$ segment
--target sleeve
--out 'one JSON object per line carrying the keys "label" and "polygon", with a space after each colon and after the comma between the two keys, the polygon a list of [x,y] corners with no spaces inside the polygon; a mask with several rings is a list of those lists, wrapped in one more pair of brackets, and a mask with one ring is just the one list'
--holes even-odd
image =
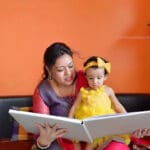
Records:
{"label": "sleeve", "polygon": [[48,114],[50,113],[49,107],[45,104],[41,96],[40,95],[38,88],[37,88],[34,93],[33,98],[33,109],[32,107],[33,111],[33,112],[37,113]]}

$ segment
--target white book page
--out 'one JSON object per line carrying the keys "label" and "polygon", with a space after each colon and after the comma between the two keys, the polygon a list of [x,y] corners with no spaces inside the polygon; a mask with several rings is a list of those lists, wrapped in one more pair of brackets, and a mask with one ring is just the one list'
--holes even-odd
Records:
{"label": "white book page", "polygon": [[149,128],[150,126],[150,111],[142,111],[140,112],[133,112],[124,114],[120,114],[104,116],[94,117],[86,119],[83,121],[87,128],[90,134],[93,139],[100,137],[106,136],[108,135],[112,135],[121,134],[130,133],[139,128]]}
{"label": "white book page", "polygon": [[64,138],[66,138],[72,140],[86,141],[90,141],[89,137],[88,137],[84,128],[82,124],[82,121],[80,120],[64,117],[55,116],[43,114],[34,113],[30,112],[26,112],[22,111],[12,110],[10,108],[9,113],[18,123],[19,123],[24,127],[27,132],[38,134],[39,132],[39,131],[35,126],[36,123],[39,123],[44,124],[46,121],[52,126],[57,123],[58,124],[60,128],[66,128],[68,132],[65,134]]}

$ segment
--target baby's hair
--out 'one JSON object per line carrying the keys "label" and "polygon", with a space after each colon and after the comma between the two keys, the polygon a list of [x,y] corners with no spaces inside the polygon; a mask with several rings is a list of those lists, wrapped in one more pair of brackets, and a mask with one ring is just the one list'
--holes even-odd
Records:
{"label": "baby's hair", "polygon": [[[106,63],[107,63],[109,62],[105,59],[101,57],[97,56],[94,56],[90,57],[84,62],[83,67],[86,67],[88,63],[92,62],[96,62],[97,64],[97,58],[103,59],[102,60]],[[98,68],[98,66],[96,64],[95,66],[91,66],[91,68]],[[108,73],[106,69],[103,70],[105,70],[104,74],[107,75]]]}

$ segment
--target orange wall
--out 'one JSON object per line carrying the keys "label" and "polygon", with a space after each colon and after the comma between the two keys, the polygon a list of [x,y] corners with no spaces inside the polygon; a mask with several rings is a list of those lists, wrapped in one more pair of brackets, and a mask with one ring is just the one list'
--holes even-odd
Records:
{"label": "orange wall", "polygon": [[32,94],[35,87],[40,79],[42,71],[42,56],[45,49],[48,45],[55,41],[62,41],[68,43],[71,47],[79,52],[83,59],[79,59],[76,55],[75,58],[77,68],[81,68],[82,63],[88,56],[97,55],[107,58],[112,64],[112,73],[109,75],[107,83],[113,87],[116,92],[123,93],[150,93],[150,73],[149,69],[150,63],[149,59],[150,57],[150,25],[148,28],[147,24],[150,23],[150,8],[149,10],[150,0],[81,0],[43,0],[45,1],[37,0],[12,0],[14,1],[6,0],[0,2],[0,80],[0,95],[21,95]]}

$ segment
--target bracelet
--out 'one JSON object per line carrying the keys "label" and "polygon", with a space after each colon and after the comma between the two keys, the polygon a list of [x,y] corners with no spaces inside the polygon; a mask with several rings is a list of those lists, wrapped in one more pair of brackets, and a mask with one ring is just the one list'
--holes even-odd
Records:
{"label": "bracelet", "polygon": [[45,150],[49,148],[50,146],[50,144],[49,144],[46,146],[41,146],[38,141],[37,139],[37,147],[42,150]]}

